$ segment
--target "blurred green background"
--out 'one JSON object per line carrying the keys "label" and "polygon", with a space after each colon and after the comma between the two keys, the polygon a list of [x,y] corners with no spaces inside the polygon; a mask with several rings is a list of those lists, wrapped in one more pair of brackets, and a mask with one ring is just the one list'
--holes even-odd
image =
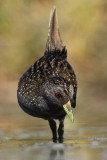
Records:
{"label": "blurred green background", "polygon": [[[21,120],[21,116],[26,120],[28,117],[19,107],[17,103],[17,86],[19,79],[24,72],[39,58],[43,56],[46,44],[48,32],[48,27],[50,12],[54,4],[57,8],[58,15],[60,31],[64,46],[66,45],[68,52],[68,60],[73,67],[76,72],[78,83],[77,107],[74,111],[75,121],[78,122],[96,123],[98,124],[107,122],[107,55],[107,0],[68,0],[12,0],[4,0],[0,2],[0,105],[1,127],[9,126],[17,126],[13,123],[16,119]],[[35,121],[35,119],[29,116],[30,122]]]}

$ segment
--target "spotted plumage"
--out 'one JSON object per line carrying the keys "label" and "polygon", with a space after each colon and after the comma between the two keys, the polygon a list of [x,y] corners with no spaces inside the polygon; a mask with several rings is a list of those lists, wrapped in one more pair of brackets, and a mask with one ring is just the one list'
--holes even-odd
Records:
{"label": "spotted plumage", "polygon": [[[56,142],[57,140],[57,134],[54,129],[56,128],[56,125],[53,119],[59,119],[60,123],[59,129],[58,130],[59,138],[59,142],[63,142],[63,140],[62,135],[63,137],[61,126],[63,126],[63,122],[66,115],[63,106],[65,104],[70,100],[72,107],[76,107],[76,103],[77,83],[76,76],[73,69],[67,60],[67,52],[66,47],[62,45],[62,41],[60,37],[58,26],[56,11],[56,8],[54,8],[51,14],[51,20],[50,18],[49,28],[48,39],[45,51],[44,56],[38,60],[24,73],[20,79],[17,92],[18,100],[19,104],[24,111],[29,114],[36,117],[43,118],[49,121],[50,126],[52,130],[53,136],[53,141]],[[55,96],[59,94],[60,95],[59,97]]]}

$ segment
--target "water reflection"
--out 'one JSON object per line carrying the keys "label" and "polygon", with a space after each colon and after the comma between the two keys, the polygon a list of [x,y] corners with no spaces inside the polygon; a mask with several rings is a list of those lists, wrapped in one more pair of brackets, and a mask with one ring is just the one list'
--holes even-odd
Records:
{"label": "water reflection", "polygon": [[55,160],[55,159],[57,155],[57,151],[55,150],[51,150],[49,160]]}
{"label": "water reflection", "polygon": [[[0,126],[0,159],[7,160],[13,160],[11,159],[20,160],[31,160],[69,160],[73,159],[78,160],[95,160],[95,159],[99,160],[104,159],[102,160],[107,160],[107,131],[106,122],[104,123],[97,123],[97,121],[93,123],[78,123],[74,122],[73,125],[67,118],[65,121],[65,138],[64,144],[56,144],[50,141],[51,137],[51,133],[47,122],[40,119],[39,122],[36,118],[28,117],[25,113],[25,117],[23,112],[18,113],[18,109],[16,106],[16,109],[11,110],[13,114],[7,114],[5,117],[5,121],[4,119],[4,115],[2,119],[1,117],[2,122]],[[18,115],[16,118],[16,114]]]}
{"label": "water reflection", "polygon": [[[69,160],[73,159],[78,160],[93,160],[98,159],[96,160],[101,160],[101,157],[103,157],[103,160],[105,160],[107,159],[107,155],[106,151],[107,147],[107,138],[101,137],[96,137],[88,138],[84,137],[67,139],[68,140],[64,141],[64,144],[56,144],[52,142],[48,142],[50,141],[49,139],[45,139],[45,141],[37,138],[37,139],[32,138],[28,137],[24,139],[20,138],[21,139],[16,138],[15,140],[12,136],[11,138],[7,137],[1,137],[0,140],[0,159],[12,160],[11,159],[11,157],[14,157],[15,160],[24,160],[22,159],[31,160],[29,159],[36,160],[67,160],[65,159]],[[8,154],[8,158],[7,156]]]}
{"label": "water reflection", "polygon": [[50,155],[49,160],[55,160],[59,152],[59,159],[61,160],[65,160],[65,158],[64,149],[58,149],[60,150],[53,149],[50,151]]}

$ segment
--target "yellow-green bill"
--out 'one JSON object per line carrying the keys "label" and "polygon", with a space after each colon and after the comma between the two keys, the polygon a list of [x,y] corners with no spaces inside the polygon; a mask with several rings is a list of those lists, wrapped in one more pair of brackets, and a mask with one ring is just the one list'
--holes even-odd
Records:
{"label": "yellow-green bill", "polygon": [[68,116],[73,123],[74,119],[73,114],[71,109],[68,108],[70,107],[66,104],[64,105],[63,106],[63,107]]}

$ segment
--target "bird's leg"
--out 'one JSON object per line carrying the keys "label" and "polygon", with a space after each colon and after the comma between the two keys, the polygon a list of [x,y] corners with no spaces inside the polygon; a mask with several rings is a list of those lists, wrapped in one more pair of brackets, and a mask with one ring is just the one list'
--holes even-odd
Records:
{"label": "bird's leg", "polygon": [[64,120],[60,120],[60,122],[58,130],[59,139],[59,143],[63,143],[63,139],[64,129]]}
{"label": "bird's leg", "polygon": [[49,121],[48,119],[50,127],[52,131],[53,137],[53,142],[57,143],[57,131],[56,122],[52,119],[50,119]]}

